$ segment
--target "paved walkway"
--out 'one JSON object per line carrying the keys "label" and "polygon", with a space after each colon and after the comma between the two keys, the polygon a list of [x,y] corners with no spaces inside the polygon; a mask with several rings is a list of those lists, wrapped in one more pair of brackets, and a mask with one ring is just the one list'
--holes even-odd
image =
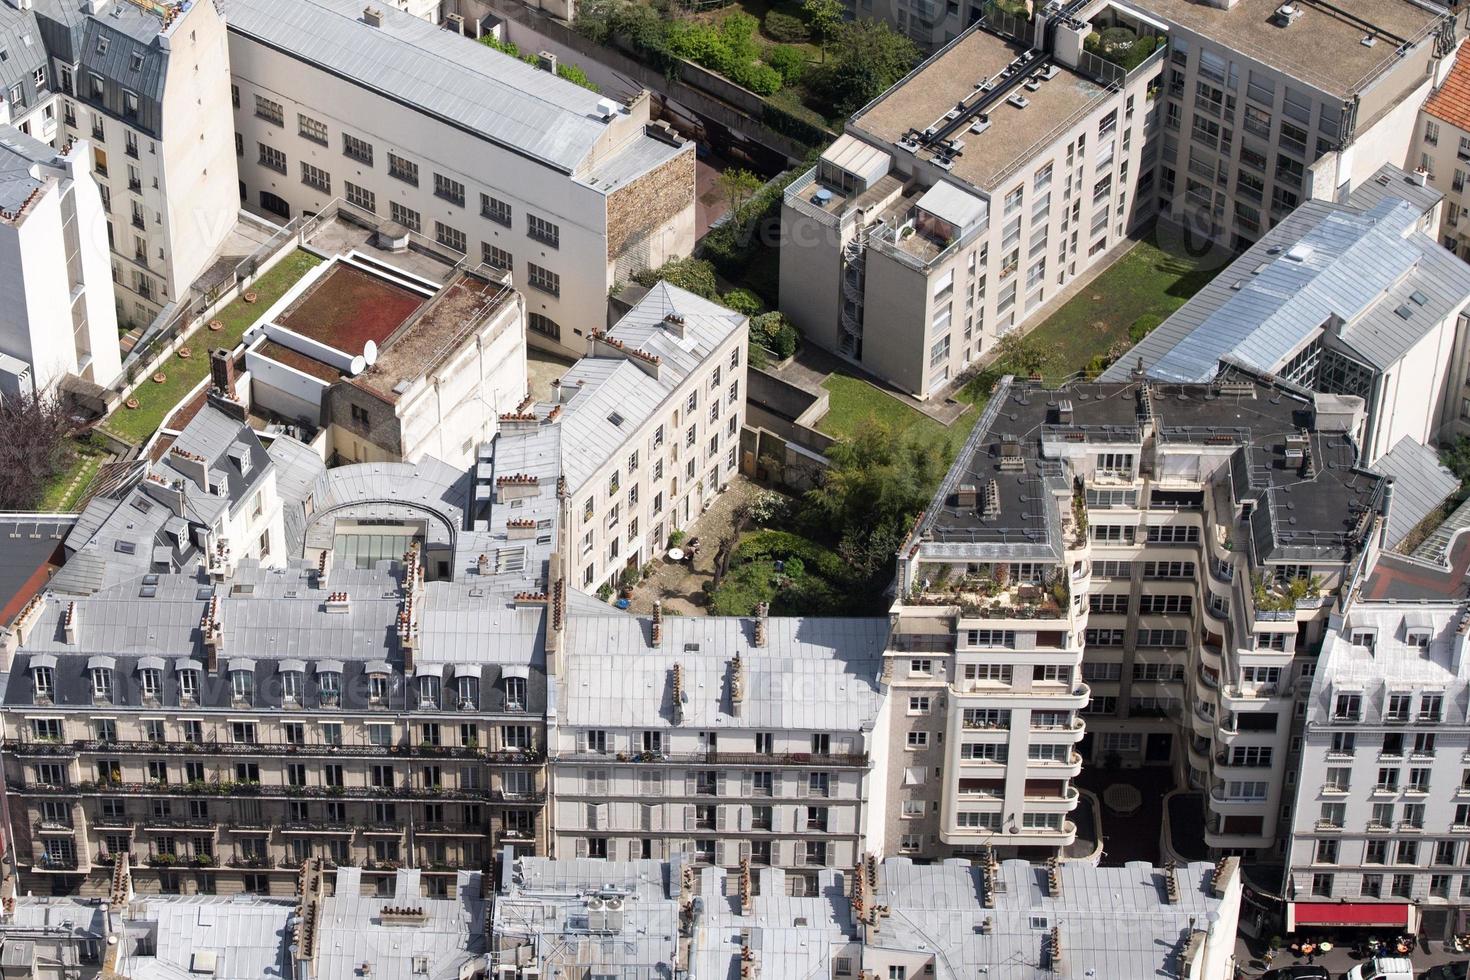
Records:
{"label": "paved walkway", "polygon": [[[1314,965],[1326,968],[1333,977],[1340,977],[1363,960],[1352,955],[1351,949],[1357,937],[1344,934],[1340,945],[1333,937],[1334,948],[1328,953],[1314,956]],[[1236,962],[1241,976],[1249,978],[1257,977],[1268,968],[1265,960],[1266,942],[1242,938],[1237,943]],[[1441,942],[1431,940],[1428,951],[1422,941],[1410,956],[1418,974],[1434,966],[1462,961],[1467,958],[1465,954],[1456,954],[1445,950]],[[1292,953],[1288,947],[1277,951],[1270,963],[1270,968],[1275,969],[1296,965],[1306,965],[1306,958]],[[1380,938],[1388,938],[1387,933],[1383,933]],[[1294,936],[1287,944],[1298,939]]]}
{"label": "paved walkway", "polygon": [[729,534],[736,508],[759,492],[760,488],[739,474],[732,478],[726,491],[716,497],[710,508],[698,518],[688,530],[689,537],[701,539],[697,560],[674,563],[661,556],[655,559],[654,573],[634,590],[630,611],[639,614],[651,613],[654,599],[662,600],[665,611],[683,615],[707,615],[705,585],[713,580],[713,563],[721,540]]}

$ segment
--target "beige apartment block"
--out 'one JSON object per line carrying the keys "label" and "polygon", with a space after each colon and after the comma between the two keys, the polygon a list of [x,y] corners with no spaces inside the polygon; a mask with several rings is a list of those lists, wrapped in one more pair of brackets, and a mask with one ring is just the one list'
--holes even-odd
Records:
{"label": "beige apartment block", "polygon": [[508,273],[524,298],[531,342],[575,358],[588,352],[592,332],[604,325],[609,290],[633,273],[688,254],[694,245],[694,146],[653,122],[646,93],[624,106],[402,10],[347,0],[225,0],[241,198],[247,208],[280,220],[324,210],[335,196],[396,225],[404,238],[417,235]]}
{"label": "beige apartment block", "polygon": [[1470,175],[1470,58],[1458,58],[1440,85],[1424,103],[1417,130],[1417,143],[1408,162],[1427,183],[1445,196],[1444,206],[1440,213],[1437,238],[1443,246],[1464,259],[1470,260],[1470,217],[1466,213],[1470,203],[1466,188]]}
{"label": "beige apartment block", "polygon": [[899,557],[897,598],[885,674],[891,682],[885,852],[934,857],[980,853],[986,847],[1021,856],[1086,853],[1072,816],[1080,797],[1073,780],[1085,765],[1167,767],[1179,785],[1205,793],[1205,841],[1219,852],[1273,853],[1284,831],[1297,690],[1309,679],[1335,590],[1379,541],[1378,516],[1390,512],[1384,480],[1359,466],[1356,447],[1329,401],[1234,370],[1205,385],[1137,381],[1069,385],[1056,391],[1013,380],[999,389]]}
{"label": "beige apartment block", "polygon": [[1025,327],[1072,282],[1106,259],[1110,249],[1153,214],[1153,149],[1147,145],[1159,92],[1162,48],[1129,71],[1082,48],[1090,32],[1121,24],[1153,37],[1158,28],[1119,3],[1096,6],[1089,19],[1057,25],[1049,51],[1030,45],[1031,26],[1014,21],[987,23],[968,30],[849,121],[843,136],[785,192],[781,257],[783,309],[807,337],[918,398],[944,392],[1004,334]]}

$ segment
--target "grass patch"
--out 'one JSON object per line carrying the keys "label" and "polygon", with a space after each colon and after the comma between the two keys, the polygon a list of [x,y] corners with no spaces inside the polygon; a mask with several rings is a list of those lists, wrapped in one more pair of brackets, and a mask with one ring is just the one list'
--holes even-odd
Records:
{"label": "grass patch", "polygon": [[846,565],[837,553],[817,542],[796,533],[778,530],[761,530],[745,536],[732,557],[729,570],[711,597],[709,610],[712,615],[752,615],[760,602],[767,602],[773,615],[839,615],[854,611],[853,583],[848,580]]}
{"label": "grass patch", "polygon": [[818,430],[835,438],[851,438],[871,417],[897,435],[911,434],[923,441],[943,441],[958,449],[967,435],[971,418],[968,412],[961,416],[955,425],[948,427],[862,379],[833,373],[821,383],[829,391],[829,409],[817,424]]}
{"label": "grass patch", "polygon": [[183,345],[191,348],[193,356],[188,359],[172,357],[160,367],[168,380],[160,384],[146,377],[130,396],[140,402],[137,410],[120,405],[102,425],[107,432],[138,445],[156,431],[174,409],[209,373],[209,350],[220,347],[232,349],[264,312],[322,259],[297,249],[246,288],[258,294],[257,303],[247,305],[241,297],[232,301],[216,316],[224,325],[222,330],[213,333],[203,323],[184,339]]}
{"label": "grass patch", "polygon": [[[1042,375],[1049,380],[1061,380],[1122,354],[1192,297],[1225,268],[1207,256],[1202,259],[1170,254],[1151,239],[1139,242],[1050,317],[1027,334],[1027,338],[1046,355]],[[983,371],[955,396],[978,405],[987,401],[989,390],[1003,372]]]}
{"label": "grass patch", "polygon": [[103,449],[83,438],[71,440],[73,456],[70,465],[50,479],[37,506],[39,511],[51,513],[65,513],[74,511],[109,454]]}

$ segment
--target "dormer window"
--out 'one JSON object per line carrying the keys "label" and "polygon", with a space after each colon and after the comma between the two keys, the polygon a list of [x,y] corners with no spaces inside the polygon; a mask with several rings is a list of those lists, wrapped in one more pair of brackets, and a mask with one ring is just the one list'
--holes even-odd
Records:
{"label": "dormer window", "polygon": [[479,700],[479,678],[470,673],[459,673],[454,677],[455,696],[458,707],[462,710],[477,710]]}
{"label": "dormer window", "polygon": [[1360,693],[1344,693],[1337,695],[1335,704],[1333,717],[1335,721],[1361,721],[1362,697]]}
{"label": "dormer window", "polygon": [[47,666],[39,666],[32,669],[34,692],[34,700],[38,703],[50,703],[54,698],[54,668]]}
{"label": "dormer window", "polygon": [[1432,630],[1421,628],[1410,628],[1406,634],[1406,644],[1411,647],[1421,650],[1426,650],[1431,642],[1432,636]]}
{"label": "dormer window", "polygon": [[1376,641],[1376,629],[1353,629],[1350,633],[1350,642],[1352,646],[1363,647],[1370,651],[1373,651]]}
{"label": "dormer window", "polygon": [[505,681],[506,710],[519,711],[526,711],[527,680],[521,677],[507,677]]}
{"label": "dormer window", "polygon": [[161,698],[163,685],[161,669],[152,667],[140,669],[139,675],[141,695],[144,701],[156,702]]}
{"label": "dormer window", "polygon": [[179,684],[180,704],[190,704],[198,702],[199,684],[199,671],[192,669],[179,670],[177,675]]}
{"label": "dormer window", "polygon": [[340,703],[341,675],[340,671],[320,671],[317,676],[321,703],[325,706],[336,706]]}
{"label": "dormer window", "polygon": [[247,704],[253,703],[253,686],[254,676],[253,671],[245,669],[231,669],[229,673],[232,701]]}
{"label": "dormer window", "polygon": [[373,673],[368,676],[368,691],[370,704],[377,705],[382,705],[386,703],[388,698],[388,675],[384,673]]}
{"label": "dormer window", "polygon": [[96,666],[90,669],[90,676],[94,701],[111,703],[113,687],[112,667]]}
{"label": "dormer window", "polygon": [[304,677],[304,673],[293,670],[288,670],[281,673],[282,687],[282,696],[283,704],[292,705],[300,705],[302,701],[302,693]]}
{"label": "dormer window", "polygon": [[439,708],[441,683],[439,676],[428,675],[419,678],[419,695],[420,707],[429,708]]}

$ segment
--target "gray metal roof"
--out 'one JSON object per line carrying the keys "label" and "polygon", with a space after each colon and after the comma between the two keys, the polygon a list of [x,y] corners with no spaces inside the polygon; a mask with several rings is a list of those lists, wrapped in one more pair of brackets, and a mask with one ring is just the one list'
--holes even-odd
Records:
{"label": "gray metal roof", "polygon": [[411,107],[415,107],[498,144],[571,174],[583,168],[608,125],[598,114],[598,94],[382,3],[382,27],[370,27],[363,19],[363,0],[225,0],[223,5],[230,31],[253,39]]}
{"label": "gray metal roof", "polygon": [[[571,617],[564,638],[567,678],[561,689],[562,721],[569,727],[673,727],[671,676],[674,665],[681,666],[687,698],[680,724],[684,727],[789,729],[856,733],[871,724],[882,698],[876,685],[890,624],[883,618],[769,618],[765,647],[754,647],[754,620],[734,617],[665,617],[661,645],[652,646],[649,618],[615,615]],[[732,657],[740,655],[746,676],[744,708],[738,717],[732,713],[727,682]]]}
{"label": "gray metal roof", "polygon": [[42,190],[53,177],[47,176],[40,166],[56,162],[57,152],[48,145],[31,137],[10,125],[0,125],[0,211],[15,213],[25,204],[35,192]]}
{"label": "gray metal roof", "polygon": [[1436,451],[1405,436],[1375,463],[1374,468],[1394,479],[1388,522],[1388,547],[1392,549],[1432,512],[1439,508],[1447,497],[1459,487],[1459,480],[1440,462]]}
{"label": "gray metal roof", "polygon": [[1393,198],[1403,200],[1418,209],[1422,214],[1426,214],[1445,197],[1442,193],[1426,182],[1421,184],[1411,173],[1391,164],[1385,164],[1368,179],[1352,190],[1348,198],[1348,205],[1364,210],[1369,210],[1384,199]]}
{"label": "gray metal roof", "polygon": [[1148,376],[1165,380],[1206,381],[1216,377],[1223,357],[1260,371],[1274,371],[1325,329],[1358,356],[1380,369],[1392,366],[1402,354],[1453,311],[1470,301],[1470,270],[1418,229],[1423,211],[1395,195],[1382,195],[1366,209],[1308,200],[1104,373],[1102,380],[1125,381],[1141,359]]}

